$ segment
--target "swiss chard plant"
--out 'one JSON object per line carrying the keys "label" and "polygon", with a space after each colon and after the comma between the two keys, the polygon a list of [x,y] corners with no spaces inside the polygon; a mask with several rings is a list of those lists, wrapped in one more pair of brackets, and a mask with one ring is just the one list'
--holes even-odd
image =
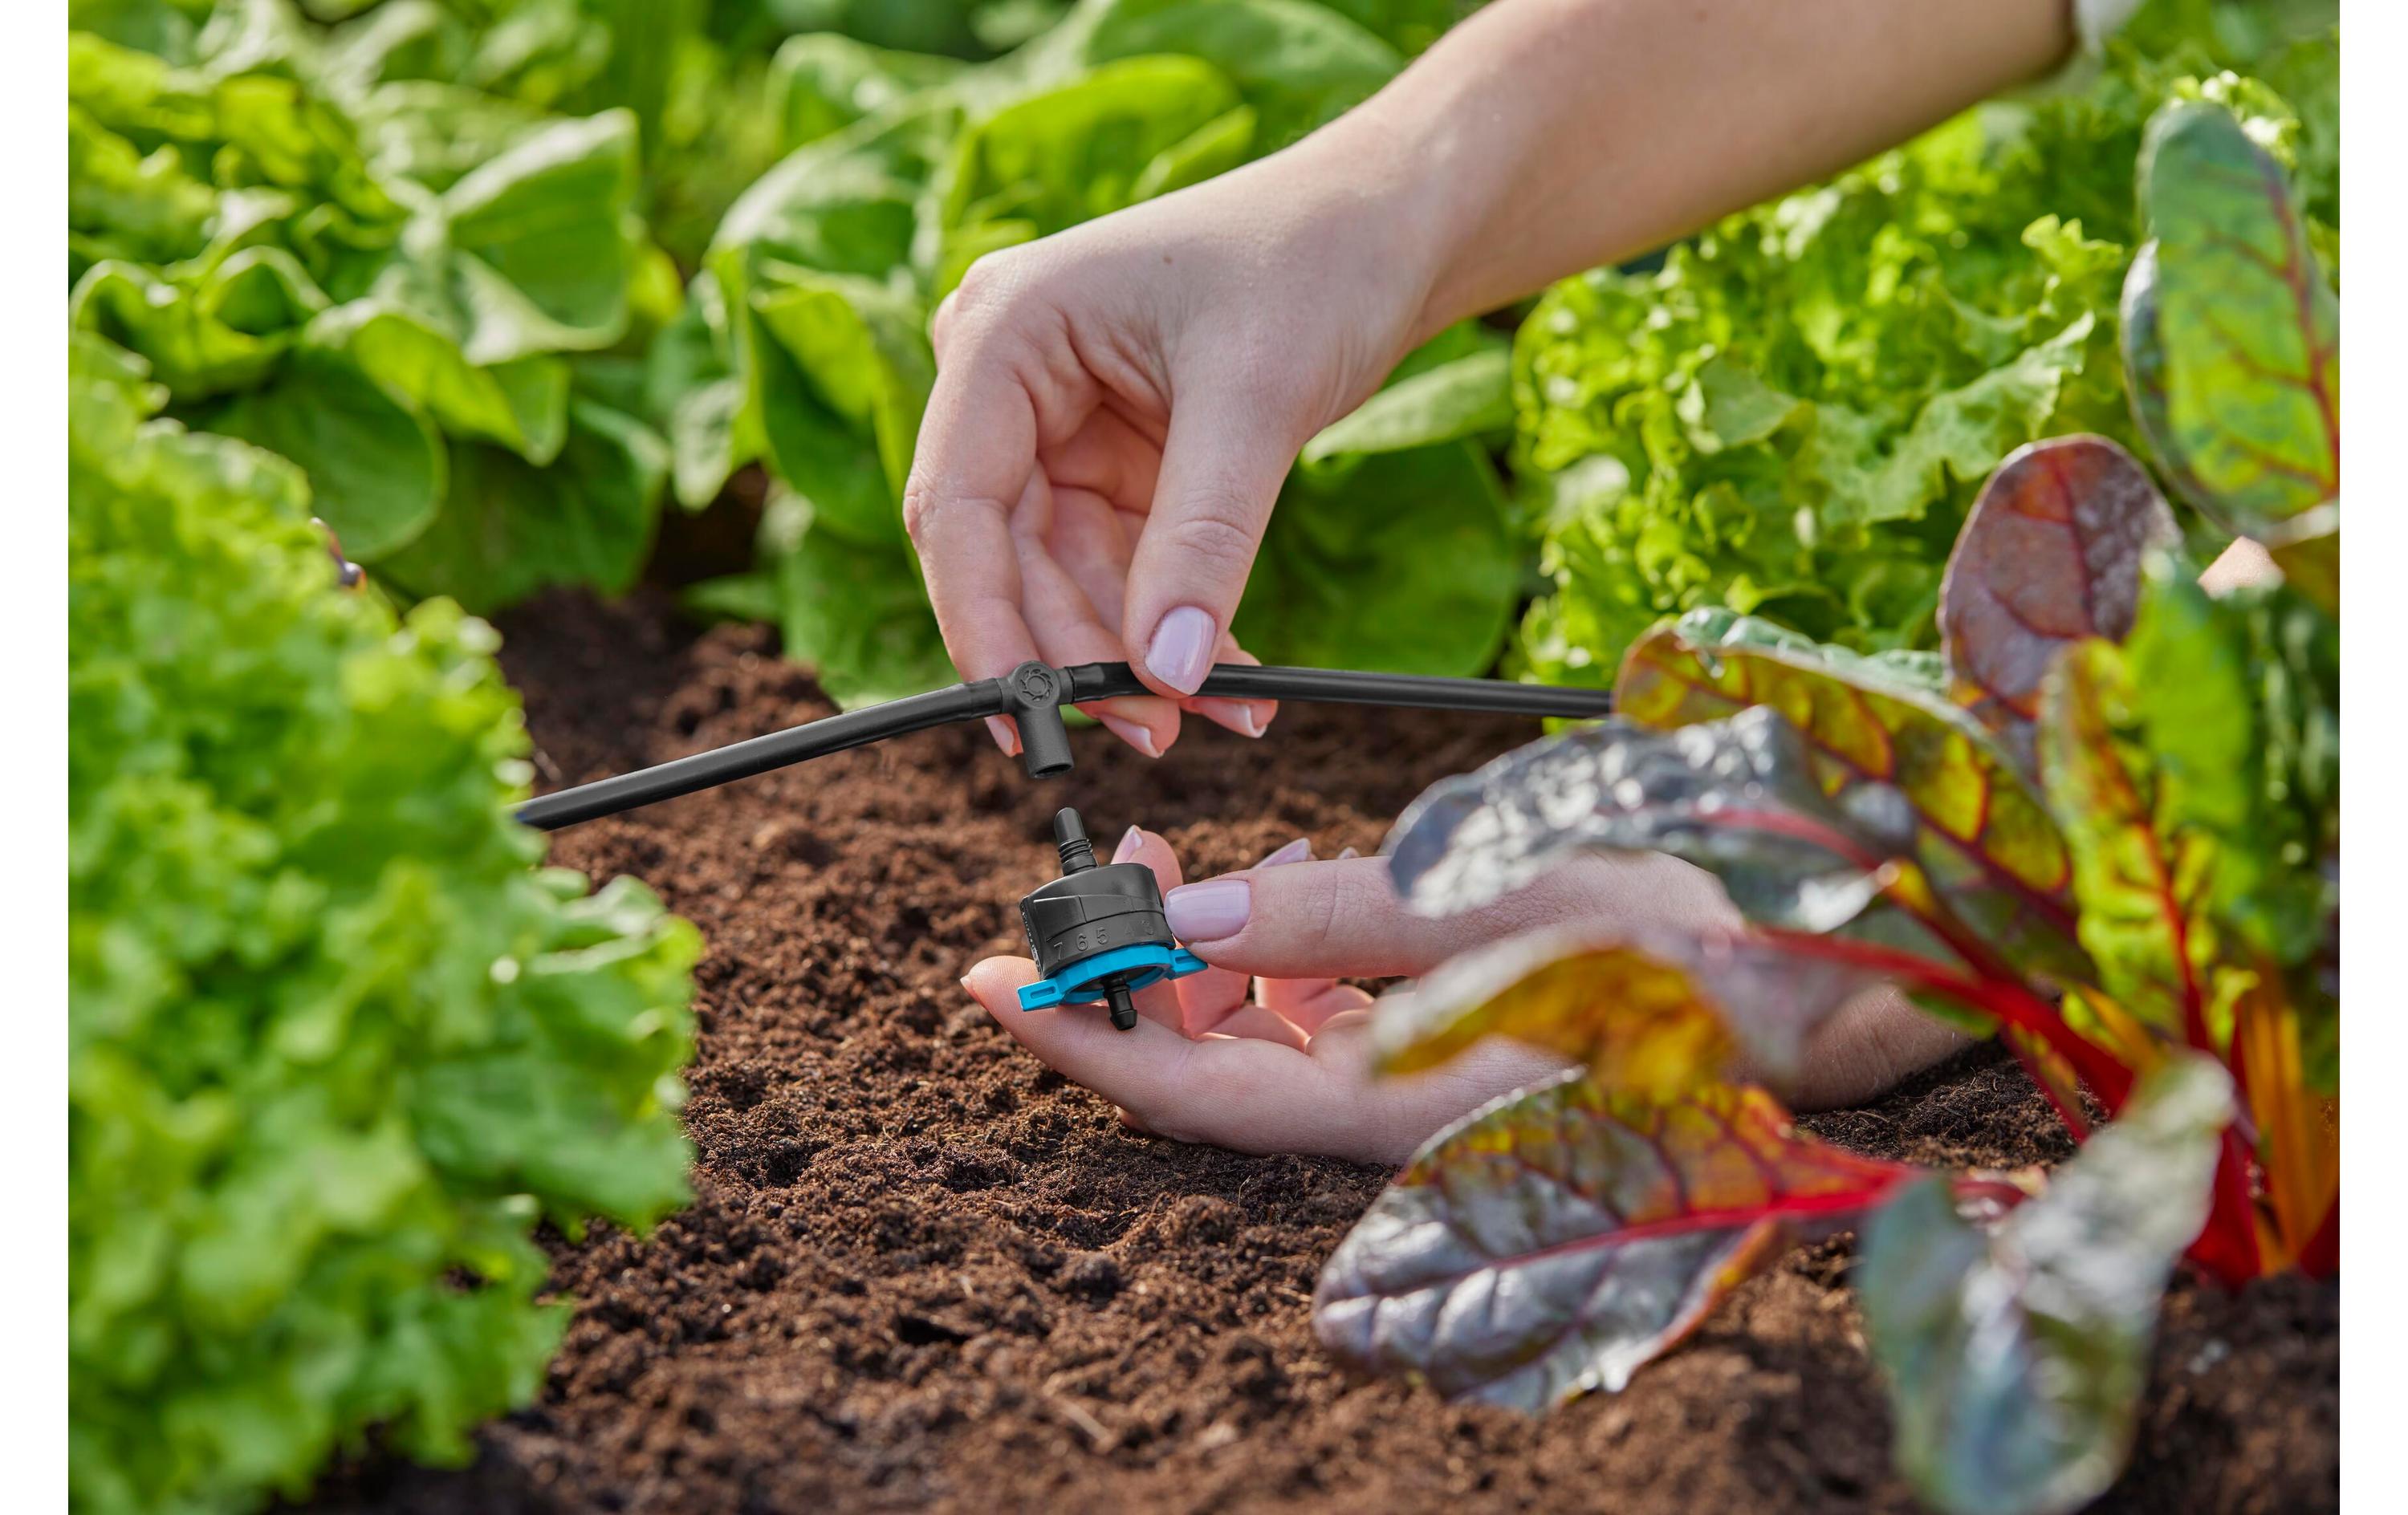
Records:
{"label": "swiss chard plant", "polygon": [[[1948,1511],[2065,1511],[2103,1491],[2127,1456],[2160,1292],[2180,1260],[2228,1286],[2284,1268],[2337,1268],[2337,307],[2281,168],[2224,107],[2177,103],[2151,121],[2139,157],[2145,243],[2125,285],[2123,329],[2138,420],[2163,477],[2212,520],[2276,543],[2289,581],[2211,595],[2148,470],[2108,438],[2071,436],[2016,450],[1985,486],[1947,565],[1940,659],[1858,656],[1726,611],[1699,611],[1642,636],[1622,663],[1614,720],[1555,736],[1425,794],[1389,838],[1395,882],[1415,907],[1440,914],[1498,898],[1581,849],[1664,850],[1718,874],[1749,927],[1703,939],[1598,928],[1509,941],[1436,973],[1376,1025],[1383,1067],[1402,1074],[1440,1065],[1483,1036],[1510,1036],[1559,1051],[1573,1069],[1493,1104],[1433,1137],[1329,1261],[1315,1307],[1322,1337],[1343,1359],[1468,1398],[1540,1409],[1586,1389],[1615,1390],[1794,1240],[1853,1227],[1870,1344],[1892,1388],[1899,1465],[1927,1501]],[[1816,1028],[1840,1006],[1882,984],[2009,1043],[2083,1147],[2055,1174],[1937,1174],[1839,1151],[1794,1132],[1778,1099]]]}

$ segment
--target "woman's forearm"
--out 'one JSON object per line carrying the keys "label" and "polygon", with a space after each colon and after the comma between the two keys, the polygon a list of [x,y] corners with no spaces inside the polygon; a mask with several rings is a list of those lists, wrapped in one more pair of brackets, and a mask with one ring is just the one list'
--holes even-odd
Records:
{"label": "woman's forearm", "polygon": [[1390,193],[1404,205],[1412,273],[1425,284],[1424,330],[1502,305],[1567,274],[1656,248],[1730,212],[1859,161],[1999,91],[2046,73],[2071,47],[2069,0],[1499,0],[1444,37],[1378,95],[1297,149],[1325,178],[1350,177],[1352,193]]}

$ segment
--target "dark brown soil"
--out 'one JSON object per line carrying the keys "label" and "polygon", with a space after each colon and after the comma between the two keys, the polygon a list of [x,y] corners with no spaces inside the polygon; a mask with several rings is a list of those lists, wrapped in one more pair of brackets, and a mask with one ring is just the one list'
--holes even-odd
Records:
{"label": "dark brown soil", "polygon": [[[1383,1172],[1326,1160],[1245,1157],[1133,1135],[1101,1102],[1018,1052],[954,983],[970,960],[1011,942],[1010,904],[1051,873],[1046,818],[1074,801],[1104,837],[1137,820],[1167,835],[1200,873],[1243,865],[1301,832],[1323,852],[1370,846],[1419,789],[1532,735],[1514,722],[1290,708],[1260,745],[1191,724],[1169,758],[1152,765],[1089,732],[1067,783],[1032,786],[973,729],[909,738],[563,834],[552,856],[597,876],[638,874],[706,933],[689,1124],[699,1151],[696,1203],[642,1243],[616,1233],[555,1248],[557,1285],[578,1311],[539,1403],[487,1429],[474,1467],[437,1474],[370,1460],[328,1485],[323,1508],[434,1511],[1216,1510],[1909,1510],[1913,1502],[1889,1469],[1887,1411],[1864,1351],[1844,1239],[1796,1253],[1618,1396],[1592,1396],[1543,1420],[1446,1407],[1423,1391],[1345,1378],[1315,1348],[1307,1309],[1319,1265],[1383,1183]],[[2185,1284],[2171,1298],[2135,1465],[2100,1508],[2173,1512],[2316,1510],[2338,1504],[2338,1287],[2287,1279],[2231,1297]],[[566,596],[511,619],[505,664],[524,692],[547,783],[580,781],[788,724],[827,708],[761,632],[721,629],[693,640],[658,608],[606,609]],[[1871,1107],[1806,1122],[1858,1150],[1943,1164],[2011,1165],[2062,1156],[2068,1144],[2017,1067],[1979,1050]]]}

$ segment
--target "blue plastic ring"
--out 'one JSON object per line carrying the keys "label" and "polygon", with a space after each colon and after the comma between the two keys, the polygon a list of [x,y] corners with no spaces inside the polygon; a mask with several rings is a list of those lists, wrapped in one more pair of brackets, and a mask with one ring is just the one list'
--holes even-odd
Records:
{"label": "blue plastic ring", "polygon": [[1025,1011],[1069,1004],[1100,1003],[1105,996],[1100,993],[1080,993],[1090,985],[1114,974],[1128,974],[1125,983],[1132,992],[1167,979],[1175,979],[1202,970],[1207,965],[1188,950],[1152,943],[1140,943],[1101,952],[1066,966],[1055,975],[1023,987],[1018,992],[1019,1007]]}

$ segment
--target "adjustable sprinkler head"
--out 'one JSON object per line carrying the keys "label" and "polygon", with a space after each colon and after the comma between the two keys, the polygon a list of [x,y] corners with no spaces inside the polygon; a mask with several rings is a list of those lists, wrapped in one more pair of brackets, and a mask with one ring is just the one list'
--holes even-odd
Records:
{"label": "adjustable sprinkler head", "polygon": [[1063,876],[1024,896],[1019,904],[1024,931],[1041,977],[1018,992],[1023,1011],[1068,1004],[1105,1003],[1116,1029],[1133,1030],[1139,1018],[1132,994],[1152,983],[1201,970],[1207,965],[1176,943],[1168,928],[1159,886],[1151,869],[1140,864],[1097,865],[1078,811],[1065,807],[1054,817],[1054,831]]}

